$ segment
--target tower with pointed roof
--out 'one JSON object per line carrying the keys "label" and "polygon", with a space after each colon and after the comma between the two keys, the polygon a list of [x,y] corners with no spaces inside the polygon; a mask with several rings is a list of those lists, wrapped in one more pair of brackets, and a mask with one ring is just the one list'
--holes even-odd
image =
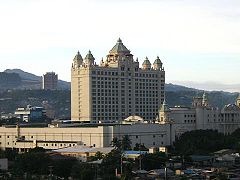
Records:
{"label": "tower with pointed roof", "polygon": [[236,105],[240,108],[240,92],[236,101]]}
{"label": "tower with pointed roof", "polygon": [[162,66],[162,63],[156,60],[156,68],[151,68],[151,62],[146,58],[142,67],[139,67],[139,63],[138,59],[135,60],[129,49],[125,46],[120,38],[119,38],[116,43],[107,55],[105,59],[100,60],[100,65],[96,64],[93,55],[90,50],[83,60],[79,52],[76,55],[73,60],[71,72],[71,120],[86,121],[95,123],[102,122],[119,122],[130,116],[139,116],[146,120],[154,120],[158,114],[158,110],[163,102],[164,98],[165,72]]}
{"label": "tower with pointed roof", "polygon": [[73,68],[79,68],[83,63],[83,59],[79,51],[78,51],[73,60],[72,67]]}
{"label": "tower with pointed roof", "polygon": [[202,106],[204,107],[208,107],[209,105],[208,99],[206,93],[204,91],[202,99]]}
{"label": "tower with pointed roof", "polygon": [[162,70],[162,66],[163,64],[160,59],[158,55],[157,57],[153,64],[153,69],[158,70]]}
{"label": "tower with pointed roof", "polygon": [[84,61],[85,65],[91,67],[89,66],[94,66],[94,61],[95,59],[92,54],[90,50],[89,49],[88,53],[84,59]]}
{"label": "tower with pointed roof", "polygon": [[158,117],[157,115],[157,120],[160,124],[164,124],[169,122],[170,120],[170,116],[171,110],[165,100],[164,101],[159,110]]}
{"label": "tower with pointed roof", "polygon": [[142,65],[143,69],[146,70],[150,70],[151,68],[151,64],[147,57],[146,57]]}

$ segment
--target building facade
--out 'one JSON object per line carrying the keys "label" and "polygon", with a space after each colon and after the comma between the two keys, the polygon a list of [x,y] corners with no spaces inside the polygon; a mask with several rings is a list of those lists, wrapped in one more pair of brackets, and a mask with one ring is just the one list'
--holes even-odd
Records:
{"label": "building facade", "polygon": [[16,117],[20,119],[22,121],[28,122],[32,122],[41,120],[45,117],[46,113],[46,110],[42,107],[33,107],[30,105],[29,105],[25,108],[17,108],[17,110],[15,112]]}
{"label": "building facade", "polygon": [[119,122],[128,117],[134,115],[140,116],[149,121],[155,118],[162,103],[163,103],[164,97],[165,72],[161,61],[158,56],[152,65],[146,56],[141,68],[139,65],[138,59],[134,60],[133,56],[127,48],[122,43],[121,39],[119,39],[114,47],[109,52],[105,60],[101,60],[100,64],[97,65],[93,56],[90,51],[83,60],[79,52],[77,54],[74,58],[71,71],[71,120],[88,121],[95,123],[102,122]]}
{"label": "building facade", "polygon": [[42,80],[42,88],[45,90],[57,90],[58,86],[58,75],[54,73],[56,72],[47,72],[47,73],[43,75]]}
{"label": "building facade", "polygon": [[192,107],[169,107],[165,101],[160,109],[157,118],[150,121],[144,121],[141,117],[137,116],[128,117],[120,123],[86,123],[70,121],[69,122],[52,124],[47,127],[31,127],[31,125],[4,126],[0,127],[0,149],[15,149],[21,152],[23,152],[35,147],[42,147],[46,149],[58,149],[66,147],[72,147],[78,145],[96,147],[109,147],[114,137],[115,138],[122,139],[123,136],[127,135],[132,143],[132,147],[134,147],[136,143],[143,144],[148,148],[153,147],[165,147],[173,144],[174,141],[182,134],[188,131],[203,129],[212,129],[224,134],[230,134],[240,127],[240,107],[235,104],[228,104],[222,110],[210,106],[207,99],[206,95],[199,97],[194,98]]}
{"label": "building facade", "polygon": [[209,129],[216,130],[221,133],[226,134],[230,134],[240,127],[240,105],[238,104],[239,98],[237,99],[235,104],[230,104],[226,105],[221,109],[215,107],[209,106],[208,99],[205,92],[202,97],[195,97],[193,100],[192,107],[170,107],[164,102],[159,112],[157,120],[160,124],[172,124],[172,138],[178,137],[185,132],[194,130],[203,129]]}
{"label": "building facade", "polygon": [[60,149],[66,147],[71,147],[79,145],[86,146],[97,147],[95,148],[104,147],[110,147],[114,137],[120,139],[127,134],[130,139],[134,148],[136,143],[143,144],[147,147],[153,147],[168,146],[170,141],[169,134],[169,129],[167,124],[163,125],[155,124],[139,123],[134,124],[108,124],[110,125],[98,124],[80,125],[75,127],[59,126],[40,127],[22,126],[19,125],[15,126],[5,126],[0,127],[0,149],[15,149],[20,152],[24,152],[30,149],[37,147],[42,147],[45,149]]}

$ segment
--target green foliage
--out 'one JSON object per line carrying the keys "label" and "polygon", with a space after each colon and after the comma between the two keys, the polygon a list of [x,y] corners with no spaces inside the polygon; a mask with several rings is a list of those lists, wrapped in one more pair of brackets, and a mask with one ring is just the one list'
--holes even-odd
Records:
{"label": "green foliage", "polygon": [[0,149],[0,158],[6,158],[11,161],[15,160],[16,156],[18,155],[16,151],[14,150],[8,149],[4,151]]}
{"label": "green foliage", "polygon": [[164,166],[165,162],[166,162],[167,158],[166,154],[161,152],[157,152],[157,153],[150,154],[146,154],[143,156],[142,157],[142,165],[145,170],[158,169],[159,169]]}
{"label": "green foliage", "polygon": [[52,108],[55,112],[56,116],[59,118],[64,118],[66,119],[70,117],[70,91],[68,90],[49,91],[41,90],[13,90],[11,91],[7,91],[0,93],[0,98],[2,99],[0,102],[0,112],[11,113],[12,113],[19,107],[25,107],[29,104],[33,106],[44,106],[43,101],[47,101],[48,102],[48,106]]}
{"label": "green foliage", "polygon": [[120,170],[121,158],[121,152],[117,150],[114,150],[108,154],[103,158],[102,167],[102,171],[103,175],[105,174],[110,175],[110,176],[115,174],[115,169],[116,169]]}
{"label": "green foliage", "polygon": [[119,149],[121,148],[121,142],[122,141],[118,140],[118,138],[114,137],[111,144],[113,144],[111,145]]}
{"label": "green foliage", "polygon": [[50,164],[50,159],[48,155],[43,152],[41,152],[31,151],[23,154],[19,154],[16,158],[14,165],[14,170],[15,174],[19,174],[21,175],[25,173],[41,175],[44,174],[49,174],[48,167]]}
{"label": "green foliage", "polygon": [[112,142],[112,146],[116,147],[119,151],[130,150],[131,150],[131,145],[132,143],[128,135],[125,135],[125,137],[124,135],[120,141],[118,138],[114,137]]}
{"label": "green foliage", "polygon": [[134,148],[132,149],[135,151],[148,151],[148,148],[145,147],[144,144],[142,144],[136,143]]}
{"label": "green foliage", "polygon": [[224,136],[223,134],[213,130],[194,130],[196,131],[192,131],[184,133],[180,138],[175,141],[174,145],[176,152],[177,152],[183,155],[198,154],[207,154],[226,148],[234,148],[235,140],[230,136]]}
{"label": "green foliage", "polygon": [[18,74],[14,73],[10,73],[0,72],[0,83],[1,89],[5,89],[14,88],[21,85],[22,83],[21,77]]}
{"label": "green foliage", "polygon": [[[188,90],[190,91],[166,91],[166,99],[169,106],[181,105],[182,106],[191,106],[193,97],[194,97],[198,94],[200,96],[202,96],[203,92],[200,92],[199,94],[199,90],[194,91]],[[238,94],[236,93],[231,93],[220,91],[210,91],[212,92],[208,92],[207,94],[209,101],[210,104],[215,107],[223,108],[225,106],[223,105],[234,103],[237,98]]]}
{"label": "green foliage", "polygon": [[71,174],[74,179],[79,180],[93,180],[95,176],[95,169],[92,165],[85,163],[79,163],[75,164],[72,168],[72,170]]}
{"label": "green foliage", "polygon": [[123,137],[121,141],[123,151],[124,150],[131,150],[131,145],[132,143],[128,135],[126,135],[124,136]]}
{"label": "green foliage", "polygon": [[76,159],[63,159],[65,160],[59,159],[61,160],[56,160],[52,161],[51,166],[52,164],[53,170],[53,174],[58,176],[61,177],[67,178],[68,177],[71,175],[71,172],[73,168],[78,162]]}

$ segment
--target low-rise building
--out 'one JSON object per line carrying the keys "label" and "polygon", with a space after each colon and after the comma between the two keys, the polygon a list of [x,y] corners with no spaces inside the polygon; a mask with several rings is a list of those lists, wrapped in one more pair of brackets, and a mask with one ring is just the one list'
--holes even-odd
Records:
{"label": "low-rise building", "polygon": [[33,107],[30,105],[29,105],[25,108],[17,108],[16,112],[15,110],[15,115],[22,121],[29,122],[33,122],[39,120],[40,120],[44,117],[46,112],[44,108],[42,107]]}
{"label": "low-rise building", "polygon": [[174,141],[176,137],[178,137],[185,132],[194,130],[203,129],[209,129],[216,130],[221,133],[226,134],[230,134],[240,127],[240,106],[236,105],[238,101],[234,104],[229,104],[224,106],[222,110],[216,107],[212,107],[208,102],[208,99],[205,92],[202,97],[194,97],[192,107],[183,107],[177,106],[173,107],[169,107],[165,101],[160,109],[159,114],[155,122],[162,124],[171,124],[171,133],[172,141]]}
{"label": "low-rise building", "polygon": [[0,127],[0,147],[3,149],[15,149],[21,152],[27,151],[29,149],[37,147],[42,147],[46,149],[59,149],[65,147],[72,147],[78,145],[97,147],[107,147],[111,146],[113,138],[121,139],[123,136],[128,135],[132,143],[133,148],[137,143],[142,144],[146,147],[150,147],[155,146],[157,147],[170,145],[169,131],[168,124],[164,125],[156,124],[137,123],[139,124],[84,124],[72,126],[68,125],[59,125],[47,127],[39,127],[23,126],[19,125],[15,126],[8,126]]}
{"label": "low-rise building", "polygon": [[53,153],[57,153],[64,156],[68,156],[75,157],[84,162],[88,161],[89,158],[96,155],[98,152],[102,154],[103,155],[105,155],[109,153],[113,150],[114,150],[114,147],[100,147],[100,148],[88,146],[76,145],[78,146],[63,148],[55,150],[53,150]]}

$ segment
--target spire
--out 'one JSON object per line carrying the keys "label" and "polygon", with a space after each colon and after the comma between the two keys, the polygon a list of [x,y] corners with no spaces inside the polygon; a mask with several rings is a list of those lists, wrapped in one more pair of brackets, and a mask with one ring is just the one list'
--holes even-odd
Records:
{"label": "spire", "polygon": [[202,106],[208,107],[206,106],[210,105],[208,103],[208,99],[206,95],[205,90],[202,97]]}
{"label": "spire", "polygon": [[122,43],[122,39],[121,41],[120,36],[117,42],[118,43]]}
{"label": "spire", "polygon": [[161,104],[160,112],[167,112],[171,111],[167,103],[166,102],[165,98],[164,97],[164,101],[162,105]]}
{"label": "spire", "polygon": [[239,92],[238,97],[236,101],[236,105],[240,108],[240,94]]}

